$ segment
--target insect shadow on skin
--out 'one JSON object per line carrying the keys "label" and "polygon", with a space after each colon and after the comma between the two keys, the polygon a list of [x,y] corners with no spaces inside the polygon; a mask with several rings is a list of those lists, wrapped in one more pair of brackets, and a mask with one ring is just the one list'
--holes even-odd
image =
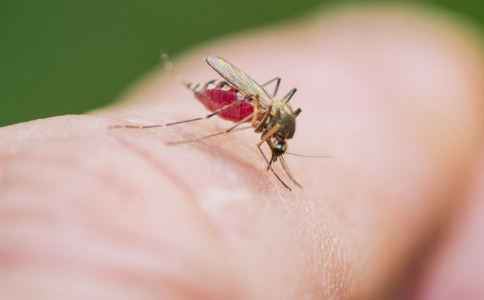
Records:
{"label": "insect shadow on skin", "polygon": [[[204,116],[175,122],[146,125],[127,124],[110,126],[110,128],[124,128],[145,129],[170,126],[207,119],[218,116],[235,124],[225,130],[186,140],[168,142],[169,145],[175,145],[194,142],[208,138],[240,130],[253,128],[255,132],[261,134],[261,140],[257,143],[257,147],[267,164],[267,170],[272,172],[281,184],[290,191],[291,189],[273,168],[273,164],[279,161],[288,178],[297,186],[302,188],[301,184],[294,178],[284,158],[284,154],[306,157],[329,157],[327,156],[316,156],[297,154],[288,152],[287,140],[294,137],[296,126],[296,119],[302,110],[298,108],[294,111],[289,104],[297,89],[293,88],[282,98],[276,98],[282,78],[276,77],[260,85],[244,72],[227,61],[215,55],[206,56],[206,62],[224,79],[208,81],[204,84],[195,84],[181,80],[184,84],[194,95],[211,113]],[[162,54],[162,58],[166,69],[174,71],[172,63],[166,54]],[[269,146],[271,153],[269,159],[260,147],[265,143]],[[265,87],[275,83],[272,94],[267,93]],[[240,126],[248,122],[250,126]]]}

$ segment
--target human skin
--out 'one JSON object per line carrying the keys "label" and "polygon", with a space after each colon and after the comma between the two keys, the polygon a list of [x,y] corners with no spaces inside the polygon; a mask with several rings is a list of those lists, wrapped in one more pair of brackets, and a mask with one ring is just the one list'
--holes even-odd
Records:
{"label": "human skin", "polygon": [[[297,121],[296,137],[288,142],[291,152],[332,156],[326,159],[287,158],[293,173],[305,188],[288,191],[265,169],[265,164],[256,147],[259,136],[248,130],[179,146],[168,146],[165,142],[198,136],[227,128],[231,123],[214,119],[172,127],[144,130],[107,128],[111,125],[129,122],[148,124],[186,119],[207,113],[191,94],[174,79],[175,75],[159,70],[133,87],[118,104],[78,116],[61,116],[0,128],[0,299],[364,299],[393,298],[402,292],[420,258],[441,250],[432,247],[436,234],[444,235],[453,214],[459,210],[482,149],[480,144],[483,133],[483,73],[482,49],[471,31],[446,16],[397,7],[342,8],[302,21],[235,36],[201,46],[175,61],[179,73],[194,81],[205,81],[218,77],[202,60],[207,53],[215,53],[229,60],[261,82],[279,76],[283,78],[281,93],[299,87],[290,104],[303,110]],[[427,270],[415,298],[434,299],[427,290],[447,285],[446,279]]]}
{"label": "human skin", "polygon": [[476,172],[469,184],[468,190],[464,195],[463,202],[459,203],[460,209],[455,211],[455,216],[443,231],[441,240],[434,246],[435,250],[429,253],[428,258],[420,269],[418,276],[414,281],[415,285],[409,292],[410,299],[440,299],[444,300],[457,299],[463,299],[476,300],[484,298],[484,289],[482,285],[484,262],[482,255],[484,248],[484,228],[482,223],[484,219],[484,157],[481,158],[477,165]]}

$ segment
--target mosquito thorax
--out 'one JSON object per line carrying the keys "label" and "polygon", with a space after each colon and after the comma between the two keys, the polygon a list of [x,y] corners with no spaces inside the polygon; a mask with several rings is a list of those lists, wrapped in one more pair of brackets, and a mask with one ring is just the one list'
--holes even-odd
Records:
{"label": "mosquito thorax", "polygon": [[286,103],[280,100],[274,100],[272,104],[271,115],[269,127],[276,125],[280,126],[280,130],[275,134],[281,139],[289,139],[293,137],[295,132],[296,122],[294,113],[291,107]]}

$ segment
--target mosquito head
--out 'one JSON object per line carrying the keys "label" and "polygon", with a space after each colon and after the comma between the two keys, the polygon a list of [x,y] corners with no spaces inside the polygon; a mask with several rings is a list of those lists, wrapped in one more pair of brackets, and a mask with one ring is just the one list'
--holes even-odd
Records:
{"label": "mosquito head", "polygon": [[287,150],[287,141],[286,143],[285,139],[276,139],[276,141],[272,149],[273,156],[276,157],[283,155]]}
{"label": "mosquito head", "polygon": [[285,140],[277,137],[275,137],[270,144],[272,148],[271,149],[271,156],[269,161],[268,162],[267,171],[271,168],[272,164],[276,162],[280,156],[281,160],[282,159],[287,150],[287,144]]}

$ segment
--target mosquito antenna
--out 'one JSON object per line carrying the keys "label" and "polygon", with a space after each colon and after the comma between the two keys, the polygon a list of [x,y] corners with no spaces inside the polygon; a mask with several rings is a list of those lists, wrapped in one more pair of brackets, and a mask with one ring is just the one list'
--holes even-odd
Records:
{"label": "mosquito antenna", "polygon": [[311,155],[301,154],[289,152],[285,152],[285,154],[299,157],[310,158],[330,158],[333,156],[327,155]]}

